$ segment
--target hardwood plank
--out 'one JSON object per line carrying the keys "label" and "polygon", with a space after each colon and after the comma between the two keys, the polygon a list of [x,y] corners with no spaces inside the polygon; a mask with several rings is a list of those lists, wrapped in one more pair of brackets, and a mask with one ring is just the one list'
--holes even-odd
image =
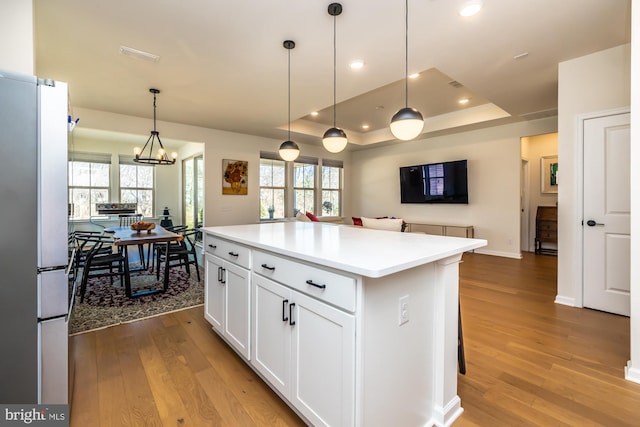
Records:
{"label": "hardwood plank", "polygon": [[83,334],[70,337],[73,342],[73,353],[69,356],[74,358],[76,365],[75,369],[73,401],[70,410],[70,426],[87,427],[100,425],[99,419],[94,414],[100,414],[98,398],[98,392],[99,394],[96,353],[96,334]]}
{"label": "hardwood plank", "polygon": [[182,401],[178,392],[175,387],[158,348],[153,340],[153,334],[160,333],[164,326],[160,319],[154,318],[144,322],[135,322],[134,326],[136,330],[135,336],[137,349],[144,368],[149,386],[153,394],[155,403],[163,426],[167,427],[179,425],[196,425]]}

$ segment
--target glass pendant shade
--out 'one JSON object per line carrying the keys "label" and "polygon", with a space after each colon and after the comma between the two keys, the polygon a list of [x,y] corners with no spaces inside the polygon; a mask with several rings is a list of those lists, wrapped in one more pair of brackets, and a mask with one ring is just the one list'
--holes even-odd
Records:
{"label": "glass pendant shade", "polygon": [[337,153],[342,151],[346,148],[347,144],[347,137],[344,131],[341,129],[333,127],[329,129],[324,133],[323,138],[323,145],[326,150],[332,153]]}
{"label": "glass pendant shade", "polygon": [[419,111],[410,107],[406,107],[399,110],[393,117],[390,124],[390,129],[395,138],[402,140],[410,140],[418,136],[422,132],[424,125],[423,117]]}
{"label": "glass pendant shade", "polygon": [[286,161],[292,161],[296,159],[299,155],[300,151],[298,145],[294,142],[289,140],[284,142],[280,145],[279,152],[280,157]]}

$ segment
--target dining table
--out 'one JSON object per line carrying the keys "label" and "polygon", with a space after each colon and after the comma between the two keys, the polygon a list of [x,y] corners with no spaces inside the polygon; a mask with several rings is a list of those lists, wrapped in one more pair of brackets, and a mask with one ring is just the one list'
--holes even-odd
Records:
{"label": "dining table", "polygon": [[[169,251],[169,245],[173,242],[178,242],[182,240],[183,236],[168,230],[157,224],[154,229],[137,231],[128,226],[119,226],[109,227],[104,230],[105,232],[113,235],[115,245],[123,248],[125,259],[128,259],[128,246],[135,245],[166,243],[167,254]],[[169,281],[169,273],[170,267],[168,262],[165,262],[163,287],[158,289],[151,289],[133,293],[130,284],[125,286],[125,292],[127,296],[133,298],[158,293],[164,292],[168,289]],[[144,266],[144,260],[141,261]]]}

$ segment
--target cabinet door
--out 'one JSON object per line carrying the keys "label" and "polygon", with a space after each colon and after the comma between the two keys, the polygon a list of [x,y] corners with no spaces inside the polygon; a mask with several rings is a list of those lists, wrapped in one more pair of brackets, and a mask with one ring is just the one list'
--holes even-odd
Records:
{"label": "cabinet door", "polygon": [[354,426],[355,400],[355,320],[354,316],[302,294],[292,291],[295,306],[292,312],[294,325],[292,331],[292,356],[293,380],[290,400],[314,426]]}
{"label": "cabinet door", "polygon": [[261,276],[254,274],[252,276],[254,293],[253,298],[254,314],[253,327],[254,333],[252,343],[252,363],[255,369],[263,375],[268,382],[284,396],[289,396],[291,368],[291,327],[289,323],[290,315],[291,291],[287,288]]}
{"label": "cabinet door", "polygon": [[243,268],[225,261],[224,265],[225,287],[225,309],[224,335],[232,346],[249,361],[250,317],[250,288],[249,271]]}
{"label": "cabinet door", "polygon": [[225,285],[222,281],[222,272],[224,261],[210,254],[205,254],[205,261],[206,264],[205,269],[206,273],[205,280],[205,294],[204,311],[206,320],[210,322],[215,330],[222,334],[224,333],[223,325],[224,317],[225,291]]}

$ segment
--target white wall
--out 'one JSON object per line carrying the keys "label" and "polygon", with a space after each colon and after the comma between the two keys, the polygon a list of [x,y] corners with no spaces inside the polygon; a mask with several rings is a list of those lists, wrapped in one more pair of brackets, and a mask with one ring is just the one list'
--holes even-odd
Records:
{"label": "white wall", "polygon": [[35,71],[35,66],[33,2],[30,0],[2,0],[0,19],[0,59],[0,70],[7,70],[32,75]]}
{"label": "white wall", "polygon": [[[259,222],[259,151],[277,151],[282,141],[259,137],[167,122],[158,121],[157,126],[164,138],[200,142],[204,143],[205,185],[205,202],[204,225],[208,226],[253,223]],[[136,135],[149,135],[149,120],[140,118],[80,108],[76,108],[74,112],[77,117],[82,117],[79,126],[94,129],[112,131]],[[248,195],[222,195],[222,163],[223,159],[245,160],[249,162],[249,184]],[[344,161],[345,171],[349,170],[350,165],[348,152],[333,154],[328,153],[320,146],[307,145],[299,143],[302,155],[323,158],[340,159]],[[346,173],[345,180],[343,213],[350,216],[352,186],[348,173]],[[166,188],[179,194],[180,188],[180,176],[176,176],[173,183],[166,183]]]}
{"label": "white wall", "polygon": [[630,45],[627,44],[568,61],[559,64],[559,95],[558,108],[559,116],[558,129],[559,137],[558,146],[560,181],[558,199],[558,294],[555,301],[564,304],[582,306],[581,262],[581,251],[580,238],[582,231],[582,208],[579,195],[581,178],[578,174],[578,121],[580,115],[619,108],[628,107],[630,100]]}
{"label": "white wall", "polygon": [[[529,196],[529,222],[528,226],[529,244],[528,251],[534,251],[535,227],[536,214],[538,206],[557,206],[557,194],[541,193],[541,158],[545,156],[552,156],[558,154],[558,133],[552,133],[521,138],[521,157],[529,162],[529,186],[528,190]],[[552,244],[545,244],[545,248],[553,248]]]}
{"label": "white wall", "polygon": [[[473,225],[476,237],[488,240],[488,246],[476,252],[516,258],[520,258],[520,138],[524,136],[555,132],[557,124],[555,117],[532,121],[524,122],[465,132],[358,151],[352,153],[352,186],[359,192],[353,203],[352,210],[355,216],[400,216],[408,222],[442,223],[456,225]],[[400,204],[399,167],[419,164],[453,160],[468,159],[469,205]]]}

